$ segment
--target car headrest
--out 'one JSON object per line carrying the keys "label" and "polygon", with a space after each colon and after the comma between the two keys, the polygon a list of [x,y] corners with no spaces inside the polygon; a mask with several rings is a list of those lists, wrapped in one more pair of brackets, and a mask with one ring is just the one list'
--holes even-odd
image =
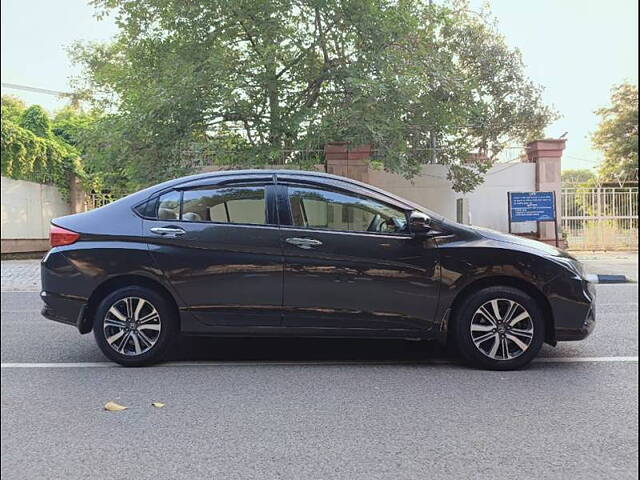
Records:
{"label": "car headrest", "polygon": [[183,214],[182,219],[188,221],[201,221],[202,219],[200,215],[196,213],[192,212],[188,212]]}
{"label": "car headrest", "polygon": [[173,210],[166,208],[159,208],[158,211],[158,217],[159,219],[168,220],[176,220],[178,216],[176,212]]}

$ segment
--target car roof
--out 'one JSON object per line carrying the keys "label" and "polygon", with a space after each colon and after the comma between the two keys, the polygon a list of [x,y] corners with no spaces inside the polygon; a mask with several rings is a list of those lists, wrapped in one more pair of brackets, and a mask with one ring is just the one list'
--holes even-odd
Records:
{"label": "car roof", "polygon": [[240,169],[236,170],[232,169],[201,173],[179,178],[165,182],[176,185],[184,182],[221,176],[238,176],[238,177],[250,175],[277,175],[300,176],[310,177],[327,178],[346,182],[356,184],[361,186],[370,187],[370,185],[349,178],[318,171],[299,170],[282,168],[284,169]]}
{"label": "car roof", "polygon": [[[253,169],[223,170],[212,172],[207,172],[179,178],[166,182],[166,187],[174,186],[199,180],[204,180],[221,176],[229,176],[238,177],[254,175],[260,175],[267,176],[269,175],[299,177],[308,177],[338,181],[351,184],[394,198],[397,196],[369,184],[346,177],[318,171],[286,169]],[[397,199],[406,203],[405,199],[397,197]]]}

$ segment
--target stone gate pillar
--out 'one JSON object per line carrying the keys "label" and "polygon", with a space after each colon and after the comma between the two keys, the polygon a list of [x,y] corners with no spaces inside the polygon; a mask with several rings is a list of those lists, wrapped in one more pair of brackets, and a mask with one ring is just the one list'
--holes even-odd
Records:
{"label": "stone gate pillar", "polygon": [[[565,148],[566,139],[544,139],[530,142],[526,145],[527,161],[536,164],[536,177],[535,187],[536,191],[551,191],[555,192],[557,209],[558,223],[560,223],[561,179],[561,165],[562,153]],[[554,226],[552,222],[538,223],[538,239],[552,244],[555,238]]]}
{"label": "stone gate pillar", "polygon": [[86,211],[86,203],[87,197],[81,186],[80,180],[76,176],[72,174],[69,180],[69,202],[70,210],[72,214],[76,213],[80,213]]}
{"label": "stone gate pillar", "polygon": [[371,156],[372,149],[370,145],[362,145],[349,148],[348,144],[344,143],[333,143],[325,145],[324,149],[325,153],[326,169],[327,173],[338,175],[346,177],[363,182],[368,183],[369,177],[368,171],[369,171],[368,161]]}

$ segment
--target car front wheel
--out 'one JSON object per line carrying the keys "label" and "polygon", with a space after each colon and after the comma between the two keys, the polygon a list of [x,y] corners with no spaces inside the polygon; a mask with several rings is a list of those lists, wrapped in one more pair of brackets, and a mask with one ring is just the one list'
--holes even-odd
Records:
{"label": "car front wheel", "polygon": [[105,297],[97,307],[93,327],[95,339],[102,352],[112,361],[128,366],[138,366],[150,364],[160,361],[166,353],[171,340],[175,337],[176,323],[175,314],[162,296],[155,291],[147,288],[131,286],[118,289]]}
{"label": "car front wheel", "polygon": [[545,323],[541,310],[535,300],[525,292],[511,287],[496,287],[482,289],[467,296],[455,313],[454,337],[459,351],[466,361],[472,365],[495,370],[511,370],[523,367],[530,363],[538,353],[544,341],[544,331]]}

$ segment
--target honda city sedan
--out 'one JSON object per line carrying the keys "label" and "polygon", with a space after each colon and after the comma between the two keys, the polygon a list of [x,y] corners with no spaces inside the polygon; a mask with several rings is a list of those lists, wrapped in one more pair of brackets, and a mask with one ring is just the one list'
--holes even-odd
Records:
{"label": "honda city sedan", "polygon": [[452,222],[422,207],[377,188],[353,180],[322,173],[279,170],[212,172],[176,179],[138,192],[93,211],[53,219],[50,234],[51,248],[41,262],[43,315],[49,319],[76,326],[82,335],[92,331],[100,349],[111,360],[130,367],[162,361],[178,335],[390,338],[435,340],[455,347],[470,365],[502,371],[526,366],[546,343],[584,339],[595,326],[594,288],[586,279],[580,263],[562,251],[540,242]]}

